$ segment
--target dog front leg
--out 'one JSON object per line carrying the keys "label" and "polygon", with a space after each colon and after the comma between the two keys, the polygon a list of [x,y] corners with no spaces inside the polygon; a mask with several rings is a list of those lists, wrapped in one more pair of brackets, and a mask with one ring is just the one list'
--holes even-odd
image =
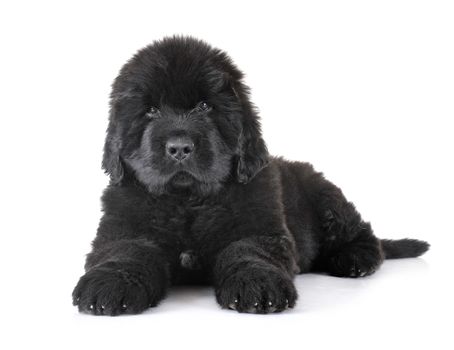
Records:
{"label": "dog front leg", "polygon": [[293,255],[293,250],[288,238],[281,236],[249,237],[232,243],[231,243],[218,254],[213,272],[217,300],[221,307],[233,309],[239,312],[258,313],[264,313],[279,312],[294,306],[297,298],[297,293],[292,280],[296,270]]}
{"label": "dog front leg", "polygon": [[96,315],[117,315],[126,313],[133,314],[139,313],[150,307],[156,306],[164,297],[170,282],[169,264],[163,251],[151,241],[144,239],[122,239],[106,243],[94,249],[87,257],[86,272],[80,279],[73,292],[73,303],[78,306],[80,312],[86,312]]}

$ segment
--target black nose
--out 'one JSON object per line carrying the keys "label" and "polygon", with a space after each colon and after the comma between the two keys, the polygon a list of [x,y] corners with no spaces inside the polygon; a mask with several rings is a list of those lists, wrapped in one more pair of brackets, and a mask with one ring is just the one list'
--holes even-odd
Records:
{"label": "black nose", "polygon": [[194,145],[192,141],[188,138],[184,137],[179,137],[177,138],[172,138],[167,141],[166,146],[166,151],[169,156],[173,159],[180,161],[184,160],[190,156],[194,149]]}

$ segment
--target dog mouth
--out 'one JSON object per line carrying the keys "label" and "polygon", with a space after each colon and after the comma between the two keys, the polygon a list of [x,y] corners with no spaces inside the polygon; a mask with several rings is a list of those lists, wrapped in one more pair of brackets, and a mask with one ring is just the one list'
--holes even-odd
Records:
{"label": "dog mouth", "polygon": [[196,180],[194,176],[188,172],[186,171],[179,171],[174,174],[170,180],[170,181],[174,186],[181,187],[187,187],[192,185]]}

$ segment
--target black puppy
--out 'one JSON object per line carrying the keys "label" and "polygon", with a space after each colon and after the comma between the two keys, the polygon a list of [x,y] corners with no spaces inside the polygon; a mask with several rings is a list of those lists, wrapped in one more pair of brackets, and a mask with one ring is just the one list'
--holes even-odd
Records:
{"label": "black puppy", "polygon": [[292,280],[297,273],[319,271],[342,277],[363,277],[375,272],[385,258],[417,257],[430,247],[426,242],[407,239],[395,241],[376,239],[369,223],[364,222],[352,203],[348,202],[339,188],[328,181],[309,164],[270,157],[261,135],[258,115],[248,97],[249,90],[242,81],[242,74],[225,53],[195,39],[184,37],[173,37],[156,42],[138,52],[123,68],[113,84],[110,118],[104,152],[103,167],[112,179],[102,198],[104,215],[101,220],[91,253],[87,256],[85,271],[73,292],[74,303],[79,309],[97,315],[116,315],[124,313],[138,313],[159,303],[171,284],[196,283],[209,283],[214,285],[217,300],[221,306],[242,312],[265,313],[280,311],[295,305],[297,294]]}

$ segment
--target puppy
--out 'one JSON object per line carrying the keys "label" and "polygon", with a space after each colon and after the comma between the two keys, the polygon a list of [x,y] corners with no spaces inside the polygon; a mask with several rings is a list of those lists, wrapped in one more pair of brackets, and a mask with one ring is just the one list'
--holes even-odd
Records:
{"label": "puppy", "polygon": [[364,222],[352,203],[347,201],[340,189],[327,180],[308,163],[292,162],[270,156],[261,135],[258,113],[249,100],[249,90],[242,80],[243,75],[225,53],[201,41],[187,37],[171,37],[156,42],[139,51],[122,69],[113,84],[109,123],[104,150],[103,166],[111,180],[102,197],[103,213],[96,236],[86,260],[85,271],[73,292],[73,301],[80,311],[98,315],[136,314],[157,305],[165,296],[170,285],[194,283],[210,284],[214,286],[216,298],[221,307],[241,312],[262,313],[280,312],[295,305],[297,294],[292,280],[296,274],[317,271],[340,277],[362,277],[375,273],[384,259],[414,257],[424,253],[430,246],[425,242],[411,239],[381,240],[374,235],[370,223]]}

